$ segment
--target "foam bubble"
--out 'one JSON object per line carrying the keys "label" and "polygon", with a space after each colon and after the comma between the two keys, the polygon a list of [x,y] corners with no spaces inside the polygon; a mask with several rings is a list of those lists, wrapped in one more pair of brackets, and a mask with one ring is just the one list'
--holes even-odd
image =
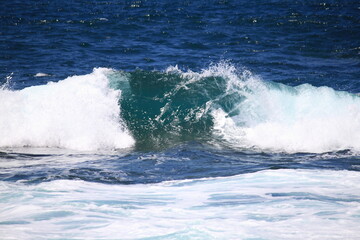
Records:
{"label": "foam bubble", "polygon": [[39,72],[41,73],[37,73],[33,76],[36,77],[46,77],[51,75],[44,73]]}
{"label": "foam bubble", "polygon": [[112,70],[109,69],[99,68],[94,70],[91,74],[80,76],[74,76],[55,83],[51,82],[46,85],[29,87],[19,91],[12,91],[5,89],[0,89],[0,147],[20,147],[24,146],[39,147],[53,147],[66,148],[80,150],[93,150],[105,148],[124,148],[132,146],[134,142],[133,138],[129,134],[120,117],[120,110],[118,103],[121,92],[120,90],[113,90],[108,87],[108,80],[106,74]]}

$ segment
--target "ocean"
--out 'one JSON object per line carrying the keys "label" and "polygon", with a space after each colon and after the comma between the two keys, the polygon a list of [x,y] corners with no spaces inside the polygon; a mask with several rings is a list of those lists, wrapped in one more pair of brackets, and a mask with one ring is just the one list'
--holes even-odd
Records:
{"label": "ocean", "polygon": [[353,0],[296,1],[282,0],[214,0],[204,1],[134,0],[130,1],[100,0],[52,1],[44,0],[2,1],[0,11],[0,239],[141,239],[145,240],[186,239],[267,239],[360,239],[360,2]]}

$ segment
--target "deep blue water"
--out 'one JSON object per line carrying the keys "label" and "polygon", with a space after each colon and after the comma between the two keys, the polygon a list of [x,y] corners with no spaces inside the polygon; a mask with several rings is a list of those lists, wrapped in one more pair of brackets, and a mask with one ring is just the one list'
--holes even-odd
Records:
{"label": "deep blue water", "polygon": [[[1,203],[5,209],[19,209],[27,201],[38,207],[43,205],[35,200],[43,195],[30,187],[44,185],[44,199],[52,199],[45,193],[57,187],[60,179],[77,189],[78,179],[90,184],[98,183],[85,198],[68,200],[89,202],[94,190],[109,193],[108,184],[114,185],[139,202],[157,197],[156,192],[132,195],[141,186],[153,186],[171,180],[186,180],[237,176],[241,180],[231,180],[242,184],[249,175],[258,185],[249,185],[259,190],[263,181],[265,188],[274,189],[272,178],[265,177],[258,180],[256,174],[285,171],[284,189],[293,188],[291,193],[267,193],[265,196],[282,197],[292,206],[298,206],[291,201],[313,200],[322,203],[339,203],[340,193],[348,190],[354,194],[346,200],[359,207],[359,190],[353,182],[360,168],[360,81],[360,2],[355,0],[300,1],[275,0],[271,1],[214,0],[208,1],[118,1],[112,0],[102,1],[84,0],[74,1],[14,0],[0,3],[0,179],[4,187]],[[73,232],[56,228],[51,219],[70,221],[65,217],[80,214],[79,206],[51,216],[55,208],[42,209],[45,215],[33,217],[15,214],[14,219],[8,219],[9,211],[0,213],[0,224],[10,226],[8,230],[0,231],[0,238],[12,239],[11,227],[29,224],[36,230],[39,218],[53,228],[44,233],[46,239],[77,238],[85,226],[91,229],[87,238],[144,239],[201,239],[230,239],[300,239],[313,236],[323,236],[327,230],[313,230],[305,224],[294,225],[300,229],[307,229],[308,234],[284,235],[287,225],[275,225],[276,231],[262,234],[250,231],[250,226],[237,233],[224,228],[208,232],[202,228],[178,228],[177,221],[165,226],[169,230],[157,235],[150,230],[161,231],[152,225],[144,234],[134,224],[145,224],[133,214],[134,235],[99,235],[94,229],[112,225],[114,216],[106,215],[107,225],[92,226],[88,221],[89,215],[84,214]],[[346,189],[346,184],[334,187],[335,195],[321,195],[323,182],[315,182],[312,190],[306,190],[307,183],[286,184],[295,175],[310,171],[310,179],[329,179],[342,173],[350,171],[345,179],[354,189]],[[347,222],[348,232],[337,231],[333,237],[354,239],[357,232],[352,226],[359,222],[359,212],[340,217],[322,205],[325,209],[313,216],[332,216],[314,220],[314,224],[323,225],[329,220]],[[217,206],[224,210],[232,202],[240,205],[238,195],[214,192],[207,200],[222,199]],[[29,191],[34,197],[12,205],[10,189],[23,196]],[[245,198],[262,210],[269,202],[249,195]],[[20,238],[31,239],[41,236],[35,231],[22,229]],[[273,222],[278,220],[248,213],[248,218]],[[289,214],[279,215],[275,219],[296,219],[295,209]],[[112,206],[115,213],[119,203],[113,200],[95,206]],[[166,188],[159,189],[159,198],[170,195],[179,201]],[[222,211],[219,216],[230,221],[232,217]],[[155,215],[144,205],[150,220]],[[187,196],[188,192],[180,189],[180,196]],[[221,186],[223,180],[215,181],[215,186]],[[297,188],[304,188],[303,192],[294,194]],[[267,229],[267,225],[259,223],[258,227]],[[59,189],[58,195],[68,191]],[[198,208],[193,214],[202,213]]]}
{"label": "deep blue water", "polygon": [[[1,14],[1,75],[3,80],[8,74],[13,73],[14,88],[18,89],[43,83],[50,80],[60,80],[68,76],[90,73],[94,67],[108,67],[130,71],[140,68],[146,70],[162,70],[171,65],[178,65],[182,68],[196,70],[208,67],[209,64],[223,59],[230,60],[235,64],[248,68],[268,81],[274,81],[294,85],[309,83],[316,86],[326,85],[340,90],[359,92],[358,80],[359,76],[359,1],[340,1],[197,1],[77,1],[73,2],[61,1],[9,1],[2,3]],[[53,76],[43,79],[33,78],[36,73],[44,71]]]}

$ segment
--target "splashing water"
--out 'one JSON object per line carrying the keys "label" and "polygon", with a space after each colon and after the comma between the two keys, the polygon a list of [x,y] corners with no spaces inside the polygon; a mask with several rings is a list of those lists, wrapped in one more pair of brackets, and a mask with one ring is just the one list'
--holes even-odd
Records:
{"label": "splashing water", "polygon": [[120,109],[118,105],[118,100],[121,94],[121,90],[113,90],[108,87],[108,80],[106,76],[112,70],[99,68],[101,69],[95,69],[93,73],[87,75],[70,77],[57,83],[51,82],[46,85],[29,87],[19,91],[13,91],[5,89],[0,90],[0,110],[1,114],[0,119],[0,147],[21,147],[25,146],[38,147],[56,147],[80,150],[87,150],[122,148],[132,147],[134,141],[119,117]]}
{"label": "splashing water", "polygon": [[360,151],[360,137],[357,133],[360,129],[360,100],[359,96],[344,92],[336,91],[328,87],[315,87],[308,84],[291,87],[279,83],[267,82],[247,70],[239,69],[227,62],[222,62],[200,72],[182,71],[177,67],[168,67],[165,72],[139,70],[132,72],[124,72],[101,68],[88,75],[70,77],[56,83],[31,87],[18,91],[13,91],[2,88],[0,94],[0,110],[3,114],[0,119],[1,135],[0,146],[22,146],[57,147],[84,150],[126,148],[135,145],[140,149],[162,148],[188,141],[202,141],[225,145],[232,148],[261,149],[266,151],[287,152],[322,152],[348,149]]}

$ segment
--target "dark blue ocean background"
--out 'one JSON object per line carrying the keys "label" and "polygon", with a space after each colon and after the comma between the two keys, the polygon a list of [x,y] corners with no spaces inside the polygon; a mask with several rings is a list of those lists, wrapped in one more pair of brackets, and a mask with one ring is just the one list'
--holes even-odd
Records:
{"label": "dark blue ocean background", "polygon": [[[360,91],[358,82],[359,76],[359,1],[342,1],[180,1],[20,1],[3,1],[1,9],[1,77],[3,81],[7,75],[13,73],[13,88],[17,89],[63,79],[69,76],[90,73],[94,67],[107,67],[129,71],[137,69],[150,70],[163,70],[171,65],[177,65],[183,69],[199,70],[224,59],[238,66],[244,66],[268,81],[274,81],[292,85],[307,83],[317,86],[327,86],[356,93]],[[34,78],[35,73],[46,72],[52,76],[42,79]]]}
{"label": "dark blue ocean background", "polygon": [[[360,113],[360,2],[355,0],[293,1],[284,0],[256,1],[231,0],[189,1],[146,0],[128,1],[102,0],[53,1],[37,0],[1,1],[0,14],[0,97],[0,157],[0,178],[2,185],[23,183],[18,191],[22,192],[24,188],[64,180],[103,184],[105,190],[109,184],[118,187],[142,184],[158,184],[165,181],[240,176],[269,170],[300,171],[335,171],[335,175],[344,170],[357,175],[360,168]],[[112,69],[107,75],[111,88],[121,92],[118,115],[123,127],[135,143],[127,148],[97,147],[84,151],[67,142],[66,136],[57,140],[60,145],[43,143],[28,131],[19,133],[14,130],[43,126],[46,133],[63,126],[55,124],[50,131],[40,108],[38,117],[28,113],[50,102],[47,89],[31,93],[35,87],[54,86],[69,77],[95,73],[94,68]],[[221,236],[225,239],[301,239],[312,235],[257,235],[225,235],[231,231],[224,230],[224,235],[206,235],[201,232],[178,232],[158,238],[149,230],[148,235],[126,235],[125,239],[217,239]],[[269,134],[251,138],[252,143],[244,145],[228,124],[218,128],[217,117],[223,116],[219,109],[240,128],[246,126],[251,134],[257,123],[271,124]],[[337,203],[347,201],[359,208],[359,191],[349,199],[300,192],[288,195],[272,195],[291,199]],[[66,211],[55,217],[43,216],[35,218],[8,220],[4,211],[0,216],[0,226],[16,227],[42,220],[48,223],[49,219],[67,217]],[[17,189],[17,185],[4,189],[0,201],[5,209],[10,209],[11,194],[7,189]],[[52,235],[44,230],[46,239],[77,238],[82,236],[71,233]],[[219,205],[229,206],[244,201],[230,194]],[[93,234],[87,239],[123,239],[120,235],[99,235]],[[19,239],[34,239],[42,234],[28,230]],[[57,120],[65,115],[55,106],[49,113]],[[334,237],[356,239],[350,227],[349,231]],[[85,119],[98,109],[96,103],[81,116]],[[249,197],[247,204],[256,203],[261,207],[268,202]],[[66,100],[67,94],[63,92],[55,96],[59,103]],[[12,235],[4,230],[0,232],[0,238],[11,239]],[[349,223],[359,222],[359,213],[354,212]],[[282,138],[290,129],[296,129],[289,136],[289,144]],[[40,104],[31,102],[35,95],[44,101]],[[263,136],[271,136],[280,142],[265,141]],[[313,133],[322,134],[319,138],[302,136]],[[25,93],[22,102],[12,95]],[[27,104],[31,105],[22,116],[21,108]],[[278,123],[289,123],[290,128],[281,128]],[[292,114],[303,114],[304,118],[292,118]],[[95,120],[91,128],[102,129]],[[83,88],[74,89],[64,88],[79,93]],[[75,230],[84,229],[87,223],[82,224]],[[106,202],[111,206],[124,203]],[[319,216],[333,213],[325,210]],[[63,132],[71,131],[65,125]],[[87,102],[98,101],[90,97]]]}

